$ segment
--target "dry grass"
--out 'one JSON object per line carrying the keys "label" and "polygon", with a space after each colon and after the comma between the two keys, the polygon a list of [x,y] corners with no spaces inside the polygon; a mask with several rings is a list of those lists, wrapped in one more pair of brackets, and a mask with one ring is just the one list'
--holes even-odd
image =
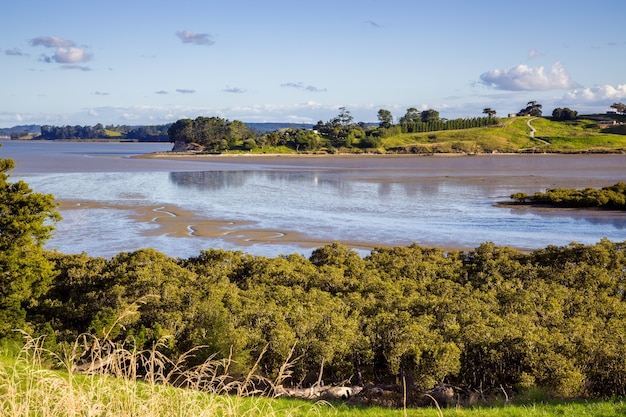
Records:
{"label": "dry grass", "polygon": [[84,335],[61,355],[55,354],[44,348],[44,339],[26,337],[26,343],[15,359],[0,361],[0,416],[43,416],[47,417],[76,416],[264,416],[287,415],[292,416],[319,415],[325,404],[296,403],[285,408],[285,403],[256,394],[271,393],[274,384],[255,375],[253,371],[236,381],[228,376],[229,360],[218,361],[211,358],[199,366],[188,368],[183,365],[195,352],[189,352],[173,362],[159,352],[159,346],[147,351],[138,351]]}
{"label": "dry grass", "polygon": [[[250,373],[236,381],[226,376],[231,361],[207,360],[204,364],[187,370],[183,365],[193,352],[188,353],[175,362],[169,360],[159,353],[157,348],[141,352],[118,346],[84,335],[62,355],[56,355],[44,348],[44,339],[25,338],[26,343],[15,358],[0,350],[0,416],[14,417],[21,416],[61,417],[72,416],[130,416],[145,417],[168,416],[267,416],[324,416],[347,417],[357,416],[396,417],[465,416],[469,417],[486,416],[500,417],[557,416],[564,415],[617,417],[625,415],[626,405],[620,400],[561,404],[544,404],[466,409],[454,408],[441,409],[435,401],[435,408],[413,409],[384,409],[377,407],[355,407],[338,404],[334,407],[324,402],[308,402],[270,398],[254,394],[272,389],[274,385]],[[86,351],[90,360],[84,361],[79,358]],[[51,365],[57,365],[56,370],[51,370]],[[288,373],[288,363],[283,370]]]}

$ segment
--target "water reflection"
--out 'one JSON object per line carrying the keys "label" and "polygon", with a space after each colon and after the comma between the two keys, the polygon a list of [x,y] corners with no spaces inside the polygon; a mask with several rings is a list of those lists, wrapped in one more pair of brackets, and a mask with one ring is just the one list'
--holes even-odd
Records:
{"label": "water reflection", "polygon": [[[375,186],[376,194],[381,198],[387,197],[400,191],[407,197],[434,197],[441,192],[442,179],[435,180],[424,178],[419,181],[410,181],[405,178],[381,177],[375,180],[361,177],[354,172],[324,171],[304,171],[300,172],[282,171],[271,171],[232,170],[228,171],[217,171],[169,172],[169,180],[171,184],[181,188],[190,188],[200,191],[214,191],[233,188],[242,188],[247,186],[271,184],[280,188],[288,188],[295,187],[314,190],[329,189],[336,191],[338,197],[350,198],[354,196],[355,191],[355,184],[361,184],[362,188],[368,185]],[[455,181],[446,181],[456,188],[460,187],[467,188],[466,184],[455,184]]]}
{"label": "water reflection", "polygon": [[536,209],[531,208],[527,209],[514,209],[510,210],[511,215],[522,216],[526,214],[531,214],[548,220],[560,217],[567,218],[582,222],[588,222],[589,224],[604,227],[609,226],[618,230],[622,230],[626,229],[626,214],[622,212],[616,211],[591,210],[577,209]]}
{"label": "water reflection", "polygon": [[200,191],[208,190],[212,191],[228,188],[238,188],[244,186],[247,178],[246,171],[201,171],[199,172],[169,172],[169,178],[170,182],[178,187],[185,188],[191,188]]}
{"label": "water reflection", "polygon": [[189,172],[169,172],[169,182],[178,187],[214,191],[223,189],[245,187],[246,185],[268,183],[285,187],[301,186],[310,187],[330,187],[337,190],[341,190],[344,195],[350,195],[350,181],[346,181],[344,177],[335,173],[311,171],[300,172],[268,171],[235,170],[231,171],[211,171]]}

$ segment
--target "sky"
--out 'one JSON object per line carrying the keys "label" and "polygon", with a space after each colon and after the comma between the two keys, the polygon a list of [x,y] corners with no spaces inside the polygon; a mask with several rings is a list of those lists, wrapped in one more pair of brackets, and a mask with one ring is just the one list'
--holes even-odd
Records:
{"label": "sky", "polygon": [[214,116],[246,122],[278,122],[311,123],[333,119],[344,106],[357,121],[376,122],[379,108],[389,110],[397,120],[410,108],[435,109],[445,118],[479,117],[487,106],[502,116],[519,111],[531,100],[542,105],[545,116],[557,107],[568,107],[581,113],[606,112],[613,103],[626,101],[626,32],[621,21],[626,14],[626,2],[593,3],[570,0],[513,1],[421,0],[231,0],[227,1],[101,0],[4,0],[0,6],[0,128],[28,124],[71,125],[131,125],[171,123],[179,119]]}

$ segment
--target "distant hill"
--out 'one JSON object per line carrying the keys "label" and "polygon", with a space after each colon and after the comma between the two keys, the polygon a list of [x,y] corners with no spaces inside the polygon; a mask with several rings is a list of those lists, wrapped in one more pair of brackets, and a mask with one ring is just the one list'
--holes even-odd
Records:
{"label": "distant hill", "polygon": [[36,125],[19,125],[8,128],[0,128],[0,136],[9,136],[13,133],[17,133],[40,134],[40,125]]}

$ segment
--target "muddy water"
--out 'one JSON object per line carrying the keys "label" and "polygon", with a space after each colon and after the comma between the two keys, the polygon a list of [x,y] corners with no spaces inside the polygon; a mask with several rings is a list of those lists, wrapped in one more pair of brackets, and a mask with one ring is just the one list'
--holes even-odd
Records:
{"label": "muddy water", "polygon": [[297,252],[308,254],[312,248],[332,241],[342,241],[365,252],[378,245],[404,245],[414,243],[451,248],[471,249],[486,241],[526,249],[577,242],[593,244],[603,237],[620,241],[626,240],[626,213],[564,210],[560,211],[520,210],[493,206],[518,190],[530,193],[552,187],[599,187],[626,180],[626,155],[509,155],[430,157],[419,156],[283,157],[256,156],[158,159],[135,157],[142,154],[170,149],[171,144],[125,144],[22,142],[2,142],[0,157],[17,161],[12,179],[25,179],[36,191],[54,194],[62,202],[61,211],[64,218],[49,246],[68,253],[85,251],[92,255],[111,256],[121,251],[152,247],[173,256],[188,257],[210,247],[241,250],[267,256]]}

